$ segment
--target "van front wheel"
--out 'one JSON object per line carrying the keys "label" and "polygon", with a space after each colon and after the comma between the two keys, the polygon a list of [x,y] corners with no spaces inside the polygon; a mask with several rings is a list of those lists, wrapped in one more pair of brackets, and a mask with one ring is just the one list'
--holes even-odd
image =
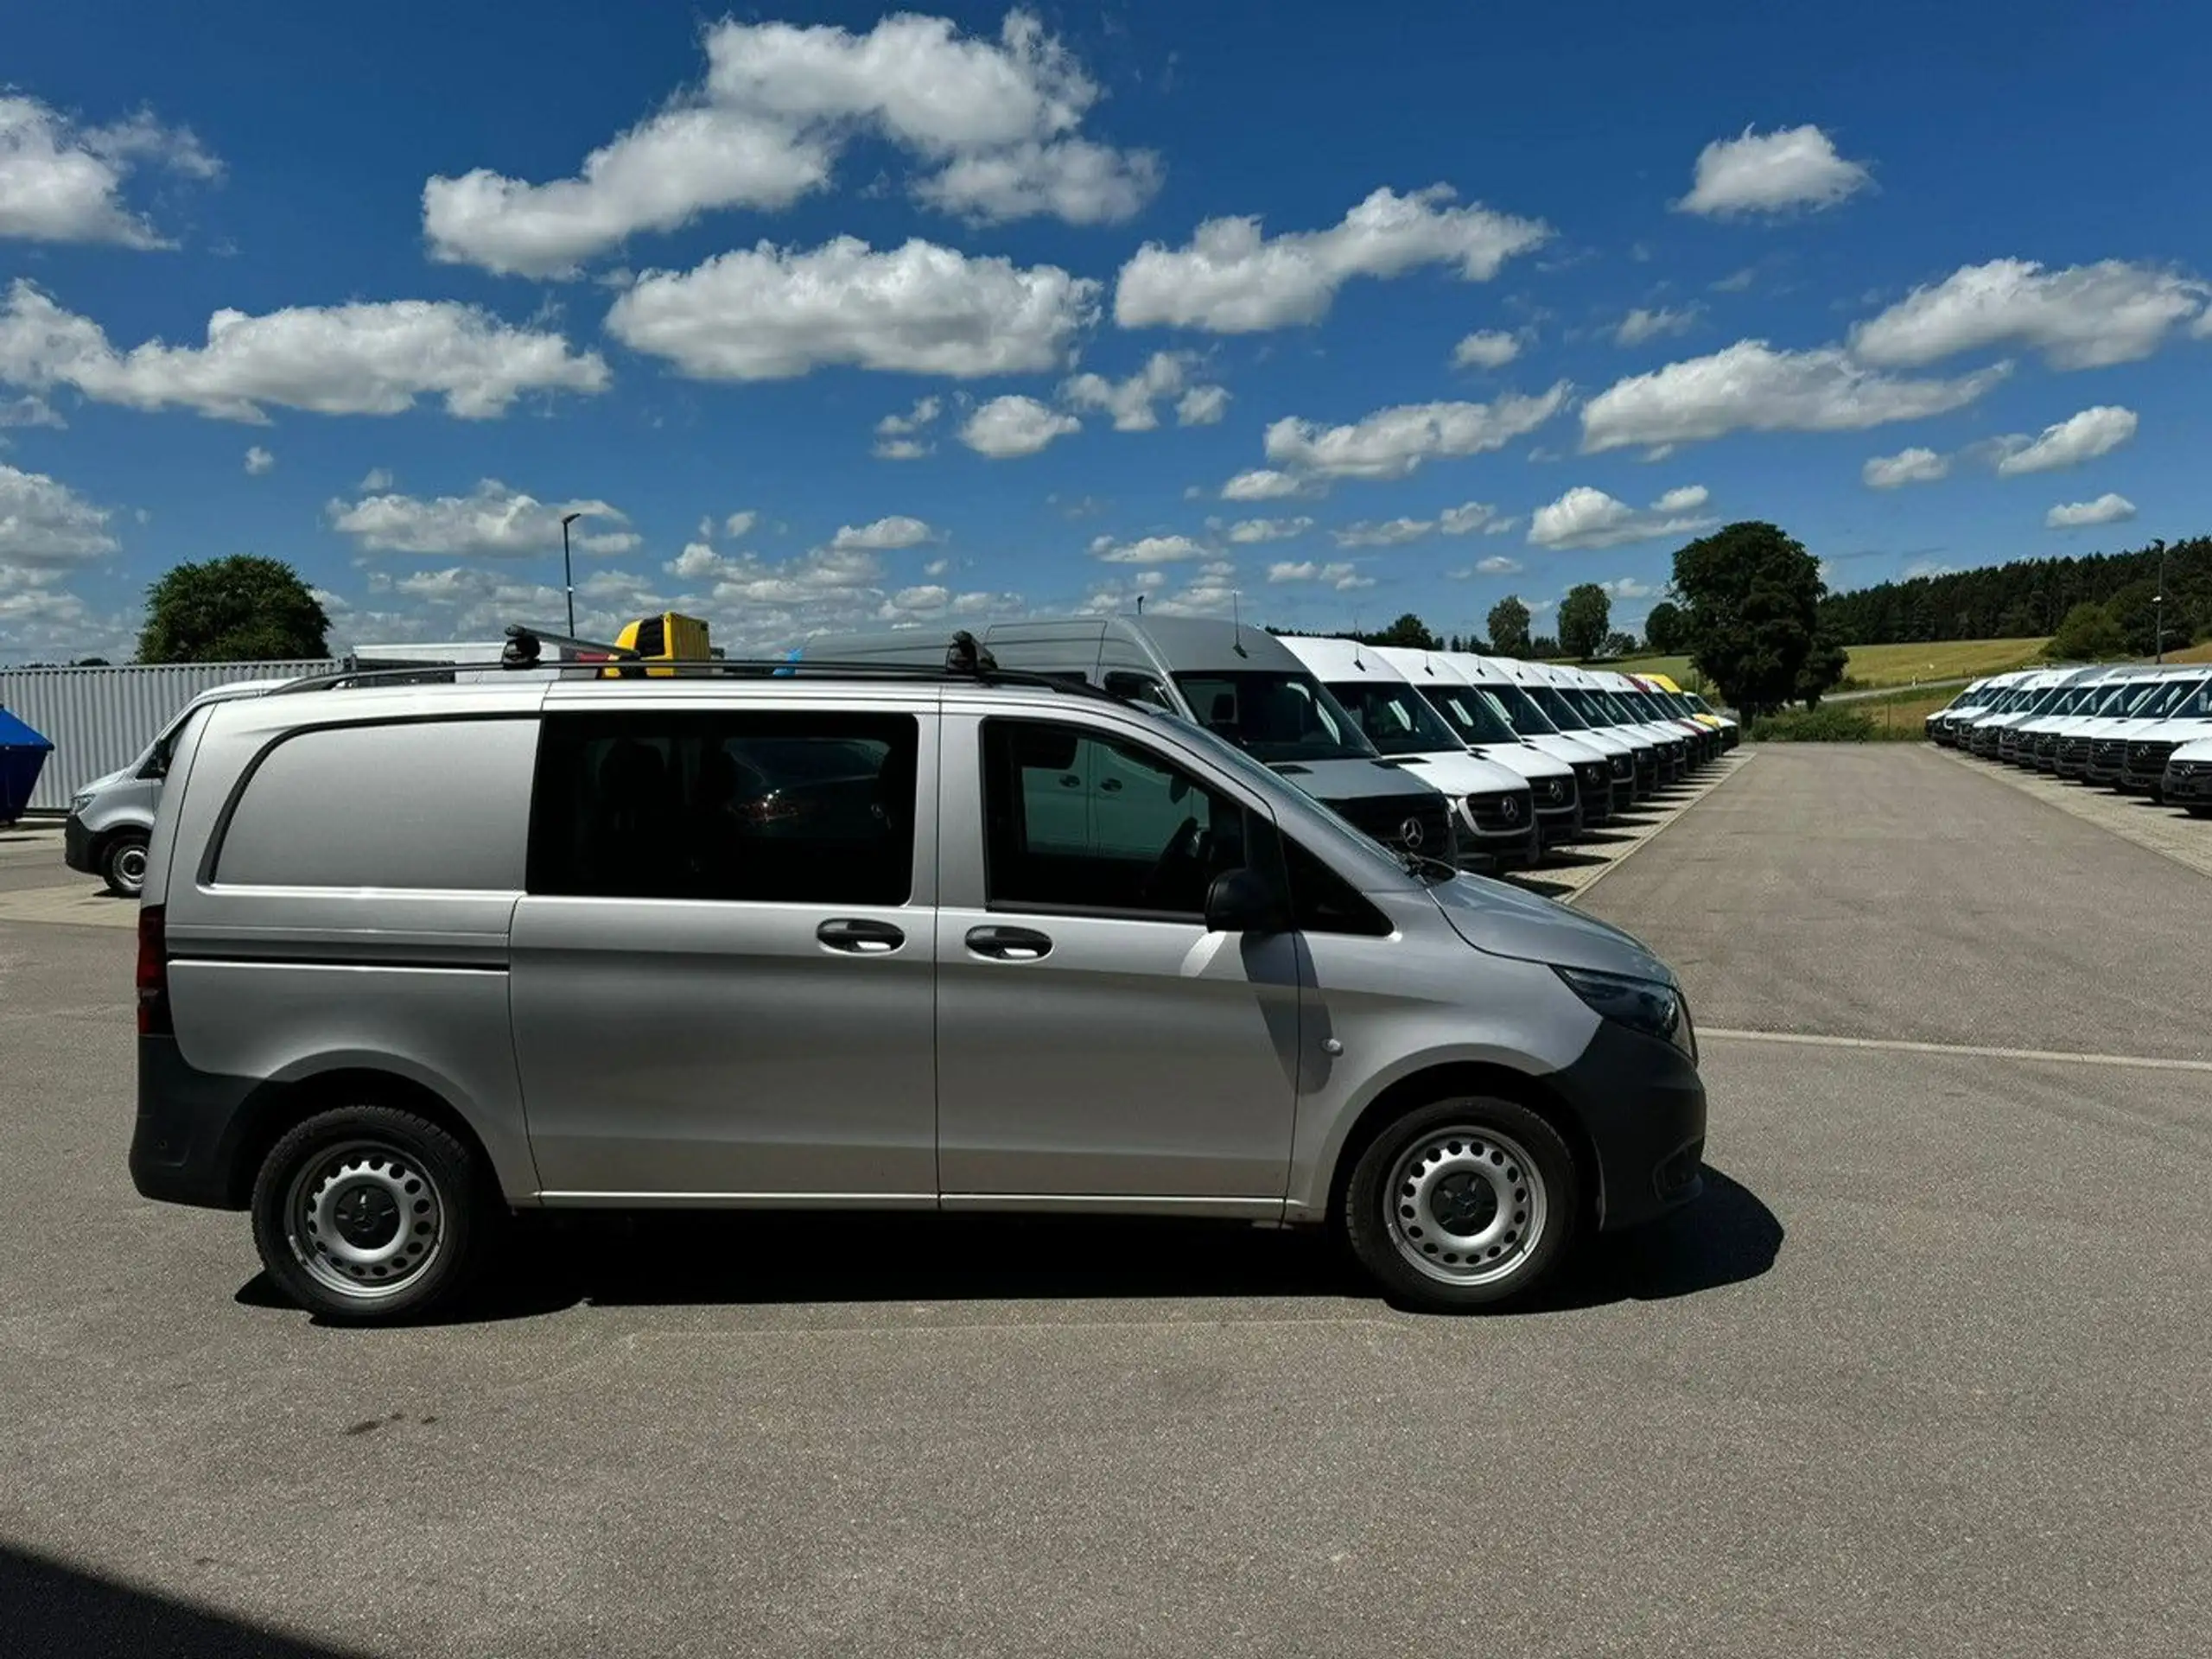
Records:
{"label": "van front wheel", "polygon": [[1363,1265],[1400,1302],[1438,1312],[1467,1311],[1524,1298],[1548,1279],[1567,1255],[1581,1210],[1574,1159],[1556,1131],[1537,1114],[1503,1098],[1471,1096],[1444,1100],[1414,1110],[1385,1128],[1363,1152],[1348,1184],[1343,1217],[1348,1243]]}
{"label": "van front wheel", "polygon": [[137,899],[143,892],[147,873],[148,838],[142,834],[125,832],[113,837],[102,857],[102,874],[109,891],[119,897]]}
{"label": "van front wheel", "polygon": [[448,1131],[424,1117],[392,1108],[364,1105],[322,1112],[291,1129],[269,1153],[257,1174],[251,1205],[255,1240],[265,1268],[283,1290],[312,1313],[344,1323],[385,1322],[419,1317],[454,1294],[471,1266],[485,1220],[477,1198],[484,1184],[477,1157]]}

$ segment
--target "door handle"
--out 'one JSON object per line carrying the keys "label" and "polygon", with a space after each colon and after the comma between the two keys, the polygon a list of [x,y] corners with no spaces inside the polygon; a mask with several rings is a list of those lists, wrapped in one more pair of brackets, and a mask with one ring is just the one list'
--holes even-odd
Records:
{"label": "door handle", "polygon": [[1049,954],[1053,944],[1048,934],[1019,926],[984,925],[970,929],[965,936],[965,944],[972,953],[997,960],[1014,962],[1036,961]]}
{"label": "door handle", "polygon": [[1061,775],[1058,780],[1062,787],[1077,787],[1080,785],[1081,780],[1080,775],[1073,772],[1068,772]]}
{"label": "door handle", "polygon": [[885,955],[895,950],[905,943],[904,931],[891,924],[868,918],[833,918],[823,922],[816,929],[816,938],[825,947],[845,953],[858,955]]}
{"label": "door handle", "polygon": [[1102,781],[1099,786],[1102,792],[1118,792],[1123,786],[1121,779],[1109,777]]}

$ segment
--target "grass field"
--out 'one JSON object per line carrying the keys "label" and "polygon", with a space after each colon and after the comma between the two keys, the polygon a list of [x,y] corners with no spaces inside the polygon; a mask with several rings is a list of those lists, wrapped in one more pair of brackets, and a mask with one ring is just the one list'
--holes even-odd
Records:
{"label": "grass field", "polygon": [[[1880,689],[1971,678],[2014,669],[2038,661],[2045,638],[1904,644],[1850,647],[1843,689]],[[1605,665],[1628,672],[1664,675],[1688,687],[1696,679],[1685,655],[1637,657]]]}

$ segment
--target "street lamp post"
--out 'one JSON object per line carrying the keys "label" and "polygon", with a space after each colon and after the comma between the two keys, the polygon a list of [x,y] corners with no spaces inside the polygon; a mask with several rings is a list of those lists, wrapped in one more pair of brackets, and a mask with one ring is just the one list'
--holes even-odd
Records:
{"label": "street lamp post", "polygon": [[2165,547],[2162,540],[2159,545],[2158,577],[2153,600],[2156,635],[2156,659],[2158,664],[2163,664],[2165,562]]}
{"label": "street lamp post", "polygon": [[582,515],[580,512],[565,514],[560,520],[563,537],[564,585],[566,595],[567,631],[570,638],[575,637],[574,592],[570,551],[570,525]]}

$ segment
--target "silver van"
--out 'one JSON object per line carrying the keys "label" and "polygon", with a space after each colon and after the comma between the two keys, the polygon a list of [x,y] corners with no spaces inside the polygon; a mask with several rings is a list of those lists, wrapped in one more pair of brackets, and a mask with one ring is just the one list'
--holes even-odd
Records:
{"label": "silver van", "polygon": [[[1373,1276],[1406,1304],[1456,1311],[1526,1295],[1550,1279],[1580,1236],[1649,1220],[1699,1192],[1707,1109],[1688,1008],[1671,970],[1628,934],[1551,902],[1378,845],[1230,743],[1164,711],[1036,676],[702,664],[661,679],[545,678],[441,685],[317,682],[202,710],[177,741],[149,854],[137,957],[138,1104],[130,1169],[148,1198],[250,1211],[261,1259],[282,1289],[322,1317],[355,1322],[419,1315],[453,1294],[512,1211],[554,1208],[722,1207],[1159,1213],[1338,1229]],[[1122,780],[1074,813],[1066,779],[1090,768]]]}
{"label": "silver van", "polygon": [[[1001,669],[1087,683],[1121,698],[1151,703],[1206,727],[1378,839],[1452,862],[1489,855],[1459,834],[1451,798],[1420,772],[1380,753],[1357,722],[1285,644],[1263,630],[1219,620],[1120,615],[995,624],[974,635]],[[910,628],[887,633],[816,637],[793,654],[802,660],[943,664],[951,635]],[[1488,837],[1527,847],[1528,855],[1495,860],[1498,864],[1533,861],[1533,798],[1527,787],[1510,778],[1469,797],[1468,810]]]}
{"label": "silver van", "polygon": [[125,898],[137,898],[143,885],[147,850],[156,817],[156,810],[176,738],[194,713],[211,703],[259,695],[283,681],[260,679],[228,683],[203,690],[185,705],[127,766],[91,780],[73,794],[64,826],[64,860],[68,868],[102,877],[111,892]]}

